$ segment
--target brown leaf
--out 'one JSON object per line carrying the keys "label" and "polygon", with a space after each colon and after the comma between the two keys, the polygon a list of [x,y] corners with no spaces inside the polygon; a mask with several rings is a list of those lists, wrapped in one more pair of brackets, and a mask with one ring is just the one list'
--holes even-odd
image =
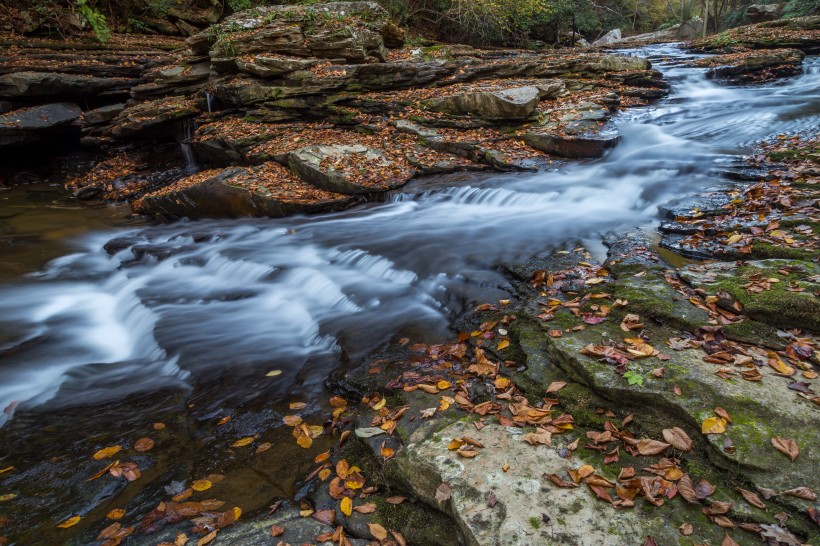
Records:
{"label": "brown leaf", "polygon": [[387,503],[397,505],[402,503],[406,501],[406,497],[402,496],[392,496],[385,499]]}
{"label": "brown leaf", "polygon": [[726,533],[721,543],[721,546],[741,546],[735,541]]}
{"label": "brown leaf", "polygon": [[736,489],[750,505],[754,506],[761,509],[766,510],[766,506],[757,494],[753,492],[740,488],[736,488]]}
{"label": "brown leaf", "polygon": [[716,488],[715,486],[704,479],[701,479],[695,487],[694,489],[698,499],[704,499],[710,496],[715,492]]}
{"label": "brown leaf", "polygon": [[111,457],[122,449],[120,445],[111,446],[98,450],[93,456],[93,460],[100,460]]}
{"label": "brown leaf", "polygon": [[817,494],[813,490],[808,487],[800,487],[790,490],[782,491],[781,494],[788,495],[811,501],[815,501],[817,498]]}
{"label": "brown leaf", "polygon": [[680,479],[677,484],[679,494],[688,502],[692,504],[696,504],[699,502],[699,498],[695,490],[691,477],[687,474]]}
{"label": "brown leaf", "polygon": [[772,445],[778,450],[785,454],[793,461],[799,456],[799,448],[795,440],[778,437],[773,437],[771,440]]}
{"label": "brown leaf", "polygon": [[716,515],[722,515],[728,513],[733,505],[733,502],[713,501],[710,506],[702,509],[703,513],[709,516]]}
{"label": "brown leaf", "polygon": [[720,407],[715,407],[714,410],[716,415],[723,418],[729,423],[733,423],[732,419],[728,413],[724,408]]}
{"label": "brown leaf", "polygon": [[283,535],[286,529],[282,526],[274,525],[271,528],[271,536],[273,537],[277,537]]}
{"label": "brown leaf", "polygon": [[637,449],[639,454],[647,456],[652,455],[656,455],[664,451],[671,446],[670,444],[650,439],[640,439],[635,446]]}
{"label": "brown leaf", "polygon": [[369,514],[375,512],[377,508],[377,505],[373,503],[368,503],[353,507],[353,510],[359,513],[365,514]]}
{"label": "brown leaf", "polygon": [[682,524],[681,524],[678,529],[681,535],[686,536],[690,536],[692,535],[694,531],[693,527],[691,523],[686,522]]}
{"label": "brown leaf", "polygon": [[559,391],[567,385],[567,382],[563,381],[555,381],[550,384],[546,390],[546,393],[549,394],[554,393]]}
{"label": "brown leaf", "polygon": [[146,437],[142,437],[136,441],[133,447],[136,451],[141,452],[149,451],[154,447],[155,443],[151,438]]}
{"label": "brown leaf", "polygon": [[690,451],[692,449],[693,443],[690,437],[683,430],[678,427],[674,427],[669,429],[665,429],[662,431],[664,439],[673,447],[678,450],[686,452]]}
{"label": "brown leaf", "polygon": [[377,523],[368,523],[368,527],[371,534],[374,538],[380,541],[386,540],[388,535],[387,530],[381,525]]}
{"label": "brown leaf", "polygon": [[446,482],[444,482],[436,488],[435,498],[437,502],[441,503],[451,498],[451,486]]}
{"label": "brown leaf", "polygon": [[197,542],[197,546],[203,546],[211,542],[216,538],[218,530],[214,530],[209,533],[203,537]]}

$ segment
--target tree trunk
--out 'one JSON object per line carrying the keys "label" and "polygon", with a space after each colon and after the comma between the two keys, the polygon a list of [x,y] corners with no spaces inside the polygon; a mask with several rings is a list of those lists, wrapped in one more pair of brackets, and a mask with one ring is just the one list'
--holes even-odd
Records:
{"label": "tree trunk", "polygon": [[703,12],[704,16],[703,35],[704,39],[707,35],[708,21],[709,12],[708,11],[709,6],[708,4],[708,0],[704,0],[703,3],[703,8],[704,8]]}

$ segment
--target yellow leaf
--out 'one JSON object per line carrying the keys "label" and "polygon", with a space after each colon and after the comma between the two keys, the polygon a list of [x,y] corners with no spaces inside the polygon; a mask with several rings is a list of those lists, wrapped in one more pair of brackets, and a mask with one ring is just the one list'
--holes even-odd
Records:
{"label": "yellow leaf", "polygon": [[205,491],[211,488],[212,484],[209,480],[204,479],[200,479],[193,482],[191,486],[193,490],[201,492],[201,491]]}
{"label": "yellow leaf", "polygon": [[448,446],[448,450],[456,450],[461,448],[465,443],[462,439],[452,439]]}
{"label": "yellow leaf", "polygon": [[311,437],[307,435],[303,434],[297,438],[297,442],[302,448],[307,449],[311,447],[313,441]]}
{"label": "yellow leaf", "polygon": [[505,340],[500,341],[497,346],[497,349],[500,350],[507,348],[509,345],[510,344],[508,340],[505,339]]}
{"label": "yellow leaf", "polygon": [[94,454],[93,457],[94,460],[101,460],[112,456],[121,450],[121,445],[114,445],[101,449]]}
{"label": "yellow leaf", "polygon": [[321,481],[325,481],[331,474],[332,472],[330,468],[324,468],[319,472],[318,476],[320,477]]}
{"label": "yellow leaf", "polygon": [[0,474],[3,474],[10,471],[15,469],[15,467],[13,466],[8,466],[8,467],[1,469],[0,470]]}
{"label": "yellow leaf", "polygon": [[386,404],[386,400],[387,399],[383,398],[381,400],[374,405],[372,409],[377,410],[377,411],[383,408]]}
{"label": "yellow leaf", "polygon": [[501,390],[505,390],[510,386],[511,382],[508,378],[502,376],[498,376],[495,380],[495,385],[496,389]]}
{"label": "yellow leaf", "polygon": [[448,389],[452,386],[451,383],[445,380],[441,380],[436,383],[438,390],[444,390]]}
{"label": "yellow leaf", "polygon": [[726,426],[727,422],[724,418],[720,417],[709,417],[703,421],[702,428],[702,434],[720,434],[726,432]]}
{"label": "yellow leaf", "polygon": [[62,523],[57,525],[58,528],[69,528],[75,525],[81,520],[81,516],[73,516],[67,520]]}
{"label": "yellow leaf", "polygon": [[350,516],[352,513],[352,500],[348,497],[344,497],[340,503],[340,509],[345,516]]}
{"label": "yellow leaf", "polygon": [[17,497],[17,495],[12,493],[8,493],[10,494],[6,494],[0,495],[0,502],[5,502],[13,499]]}
{"label": "yellow leaf", "polygon": [[246,437],[238,440],[229,446],[235,448],[244,447],[252,443],[256,438],[255,436],[250,436],[252,437]]}
{"label": "yellow leaf", "polygon": [[116,520],[120,519],[125,515],[126,511],[123,509],[114,509],[110,511],[109,511],[106,517],[112,520]]}
{"label": "yellow leaf", "polygon": [[273,377],[278,376],[282,374],[282,371],[280,370],[271,370],[273,371],[269,371],[266,375],[268,377]]}

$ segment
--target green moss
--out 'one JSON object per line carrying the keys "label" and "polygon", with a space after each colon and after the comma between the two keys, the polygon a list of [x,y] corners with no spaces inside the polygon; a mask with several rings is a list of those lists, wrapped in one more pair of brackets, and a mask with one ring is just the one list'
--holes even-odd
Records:
{"label": "green moss", "polygon": [[458,527],[446,516],[440,512],[420,503],[406,502],[396,505],[387,503],[383,497],[376,496],[367,498],[369,502],[373,502],[378,507],[371,517],[371,521],[382,525],[386,528],[396,530],[405,536],[413,538],[413,542],[417,544],[428,544],[432,546],[455,546],[461,543],[460,538],[460,533],[454,531]]}
{"label": "green moss", "polygon": [[540,529],[541,525],[540,520],[536,517],[534,516],[529,518],[529,523],[533,529]]}
{"label": "green moss", "polygon": [[783,259],[808,260],[817,254],[817,252],[766,243],[756,243],[751,246],[752,253],[745,256],[745,258],[758,259]]}

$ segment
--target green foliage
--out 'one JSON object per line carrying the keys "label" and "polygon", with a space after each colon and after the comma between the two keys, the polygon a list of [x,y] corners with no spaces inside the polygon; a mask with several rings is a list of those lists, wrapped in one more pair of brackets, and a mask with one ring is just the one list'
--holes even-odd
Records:
{"label": "green foliage", "polygon": [[89,5],[87,0],[75,0],[75,7],[81,19],[85,21],[90,26],[98,40],[102,43],[107,42],[111,37],[111,31],[106,22],[105,16],[96,9]]}
{"label": "green foliage", "polygon": [[227,4],[230,10],[234,13],[242,11],[263,5],[267,3],[263,0],[227,0]]}
{"label": "green foliage", "polygon": [[810,15],[820,14],[820,0],[791,0],[786,4],[783,15],[784,19]]}
{"label": "green foliage", "polygon": [[628,370],[623,376],[627,381],[629,385],[637,385],[642,387],[644,383],[644,378],[642,374],[638,372],[632,370]]}

